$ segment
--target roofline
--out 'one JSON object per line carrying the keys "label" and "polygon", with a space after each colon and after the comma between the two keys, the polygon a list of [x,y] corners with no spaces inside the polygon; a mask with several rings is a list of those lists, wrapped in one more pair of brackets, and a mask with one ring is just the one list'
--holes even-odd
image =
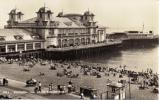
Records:
{"label": "roofline", "polygon": [[22,26],[23,27],[19,26],[9,26],[7,25],[4,27],[9,28],[25,28],[23,29],[28,28],[33,28],[46,29],[55,29],[68,28],[79,28],[77,29],[84,28],[90,28],[85,26],[73,27],[66,27],[52,26],[24,26],[26,27]]}
{"label": "roofline", "polygon": [[64,17],[71,16],[84,16],[81,14],[75,14],[71,13],[73,14],[69,13],[71,14],[65,14],[61,15]]}
{"label": "roofline", "polygon": [[36,42],[44,42],[46,40],[22,40],[18,41],[17,40],[13,41],[0,41],[0,45],[3,44],[7,44],[10,43],[8,44],[19,43],[23,43]]}

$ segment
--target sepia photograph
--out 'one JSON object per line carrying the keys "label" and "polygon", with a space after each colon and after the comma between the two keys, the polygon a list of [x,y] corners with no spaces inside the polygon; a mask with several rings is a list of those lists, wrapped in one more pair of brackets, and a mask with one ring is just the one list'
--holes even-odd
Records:
{"label": "sepia photograph", "polygon": [[27,99],[64,100],[141,100],[159,100],[159,21],[159,0],[0,0],[0,99]]}

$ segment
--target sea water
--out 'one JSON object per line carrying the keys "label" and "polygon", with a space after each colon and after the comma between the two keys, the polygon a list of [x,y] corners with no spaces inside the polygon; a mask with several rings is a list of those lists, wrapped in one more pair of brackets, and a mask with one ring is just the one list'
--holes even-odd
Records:
{"label": "sea water", "polygon": [[128,69],[136,71],[146,71],[148,67],[152,69],[154,73],[159,73],[159,45],[154,45],[156,46],[140,47],[133,47],[123,48],[120,50],[115,50],[112,52],[107,52],[103,54],[97,56],[85,58],[86,59],[81,59],[81,61],[93,63],[98,63],[105,64],[107,66],[114,66],[116,67],[121,65],[122,66],[126,65]]}

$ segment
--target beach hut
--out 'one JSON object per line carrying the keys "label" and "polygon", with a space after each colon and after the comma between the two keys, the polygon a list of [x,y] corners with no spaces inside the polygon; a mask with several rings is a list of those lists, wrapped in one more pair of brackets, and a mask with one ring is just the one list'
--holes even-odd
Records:
{"label": "beach hut", "polygon": [[117,83],[113,83],[107,84],[107,90],[106,95],[106,99],[119,100],[125,100],[126,94],[125,90],[125,86],[123,84],[116,82]]}

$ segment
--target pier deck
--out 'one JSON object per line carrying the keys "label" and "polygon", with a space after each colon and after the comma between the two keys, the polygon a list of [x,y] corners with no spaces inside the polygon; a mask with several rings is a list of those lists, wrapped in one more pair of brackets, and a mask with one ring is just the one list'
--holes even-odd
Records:
{"label": "pier deck", "polygon": [[122,44],[122,41],[111,41],[113,42],[108,42],[93,44],[84,45],[76,46],[67,47],[59,48],[49,48],[45,50],[47,51],[53,51],[62,52],[76,50],[89,49],[93,48],[97,48],[109,46]]}

